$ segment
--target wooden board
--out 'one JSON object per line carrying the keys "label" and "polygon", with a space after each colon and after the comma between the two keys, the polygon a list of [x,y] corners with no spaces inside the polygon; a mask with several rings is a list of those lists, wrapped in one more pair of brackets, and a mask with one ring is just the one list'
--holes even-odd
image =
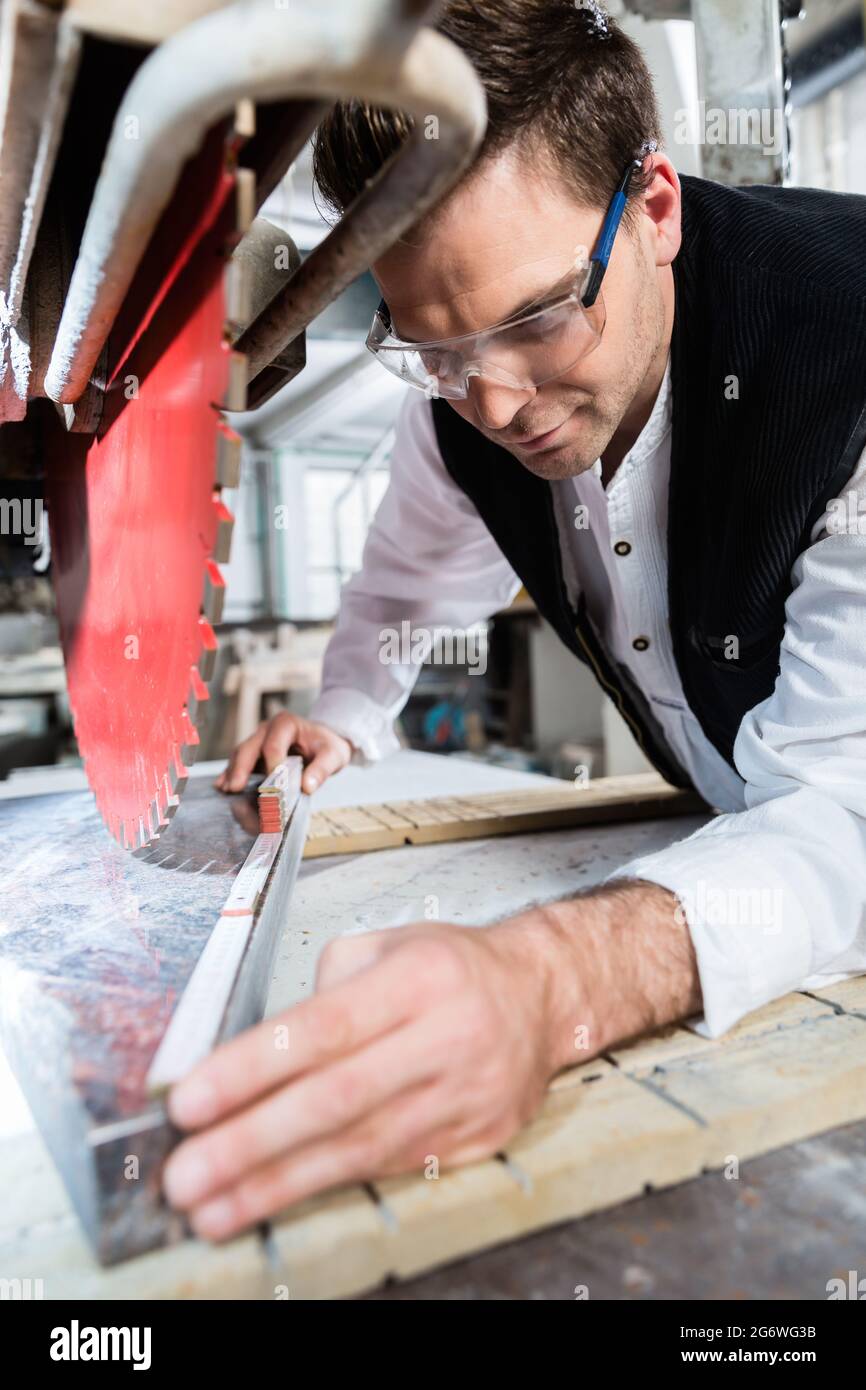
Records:
{"label": "wooden board", "polygon": [[46,1298],[335,1298],[373,1289],[390,1277],[402,1278],[560,1222],[617,1205],[653,1189],[667,1188],[711,1171],[735,1183],[741,1161],[866,1117],[866,977],[776,1002],[745,1019],[724,1040],[708,1041],[683,1028],[673,1028],[571,1070],[556,1080],[537,1118],[507,1145],[503,1156],[427,1179],[420,1174],[347,1189],[305,1203],[259,1233],[213,1249],[193,1241],[131,1261],[111,1271],[100,1270],[89,1257],[56,1186],[20,1180],[34,1171],[33,1147],[4,1149],[0,1180],[19,1194],[13,1224],[0,1232],[0,1262],[9,1278],[44,1272]]}
{"label": "wooden board", "polygon": [[678,790],[653,773],[594,779],[584,784],[567,783],[538,790],[516,790],[400,801],[319,811],[312,816],[304,856],[309,858],[455,840],[472,839],[534,831],[689,814],[708,808],[695,793]]}

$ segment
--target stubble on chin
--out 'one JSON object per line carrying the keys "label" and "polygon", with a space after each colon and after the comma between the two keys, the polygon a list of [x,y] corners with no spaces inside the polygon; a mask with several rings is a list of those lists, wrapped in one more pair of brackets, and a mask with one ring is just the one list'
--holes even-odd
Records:
{"label": "stubble on chin", "polygon": [[509,450],[527,470],[546,481],[556,481],[577,476],[592,468],[607,446],[614,431],[602,417],[593,412],[594,419],[587,418],[587,411],[581,411],[582,439],[577,443],[566,442],[562,446],[535,454]]}

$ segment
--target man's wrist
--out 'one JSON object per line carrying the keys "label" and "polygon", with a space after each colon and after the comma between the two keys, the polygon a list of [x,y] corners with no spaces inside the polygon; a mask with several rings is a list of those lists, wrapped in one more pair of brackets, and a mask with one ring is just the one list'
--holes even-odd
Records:
{"label": "man's wrist", "polygon": [[622,881],[577,897],[534,908],[500,925],[519,932],[532,964],[531,976],[542,995],[543,1035],[539,1041],[543,1067],[549,1076],[568,1066],[585,1061],[617,1043],[698,1012],[701,1006],[700,985],[695,955],[687,926],[672,892],[655,884],[641,881]]}

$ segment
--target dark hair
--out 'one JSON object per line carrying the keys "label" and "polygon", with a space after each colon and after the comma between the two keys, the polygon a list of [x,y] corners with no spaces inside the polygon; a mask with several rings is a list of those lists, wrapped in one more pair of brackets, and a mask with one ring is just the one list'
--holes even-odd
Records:
{"label": "dark hair", "polygon": [[[580,202],[593,207],[605,207],[629,162],[660,142],[660,122],[651,76],[640,49],[593,0],[448,0],[434,27],[454,41],[471,61],[485,90],[488,104],[488,129],[474,166],[514,144],[529,157],[541,150]],[[330,208],[341,214],[405,140],[414,122],[408,115],[355,100],[336,104],[319,127],[314,140],[313,171],[319,189]],[[632,180],[631,196],[644,192],[651,173],[647,167]]]}

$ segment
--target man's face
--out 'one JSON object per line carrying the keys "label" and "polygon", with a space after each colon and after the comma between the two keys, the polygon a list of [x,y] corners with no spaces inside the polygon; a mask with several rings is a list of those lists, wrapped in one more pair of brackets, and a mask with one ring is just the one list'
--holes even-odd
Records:
{"label": "man's face", "polygon": [[[434,340],[488,328],[554,286],[592,252],[605,212],[580,206],[557,180],[537,174],[512,149],[479,168],[434,212],[376,263],[373,269],[399,336],[417,341]],[[602,289],[607,322],[599,345],[564,374],[535,388],[513,389],[487,377],[471,376],[468,397],[447,403],[490,440],[507,449],[530,471],[548,480],[574,476],[589,468],[603,453],[640,393],[642,384],[666,345],[666,303],[673,300],[663,276],[671,277],[668,263],[659,266],[658,235],[652,217],[641,215],[636,232],[620,227]]]}

